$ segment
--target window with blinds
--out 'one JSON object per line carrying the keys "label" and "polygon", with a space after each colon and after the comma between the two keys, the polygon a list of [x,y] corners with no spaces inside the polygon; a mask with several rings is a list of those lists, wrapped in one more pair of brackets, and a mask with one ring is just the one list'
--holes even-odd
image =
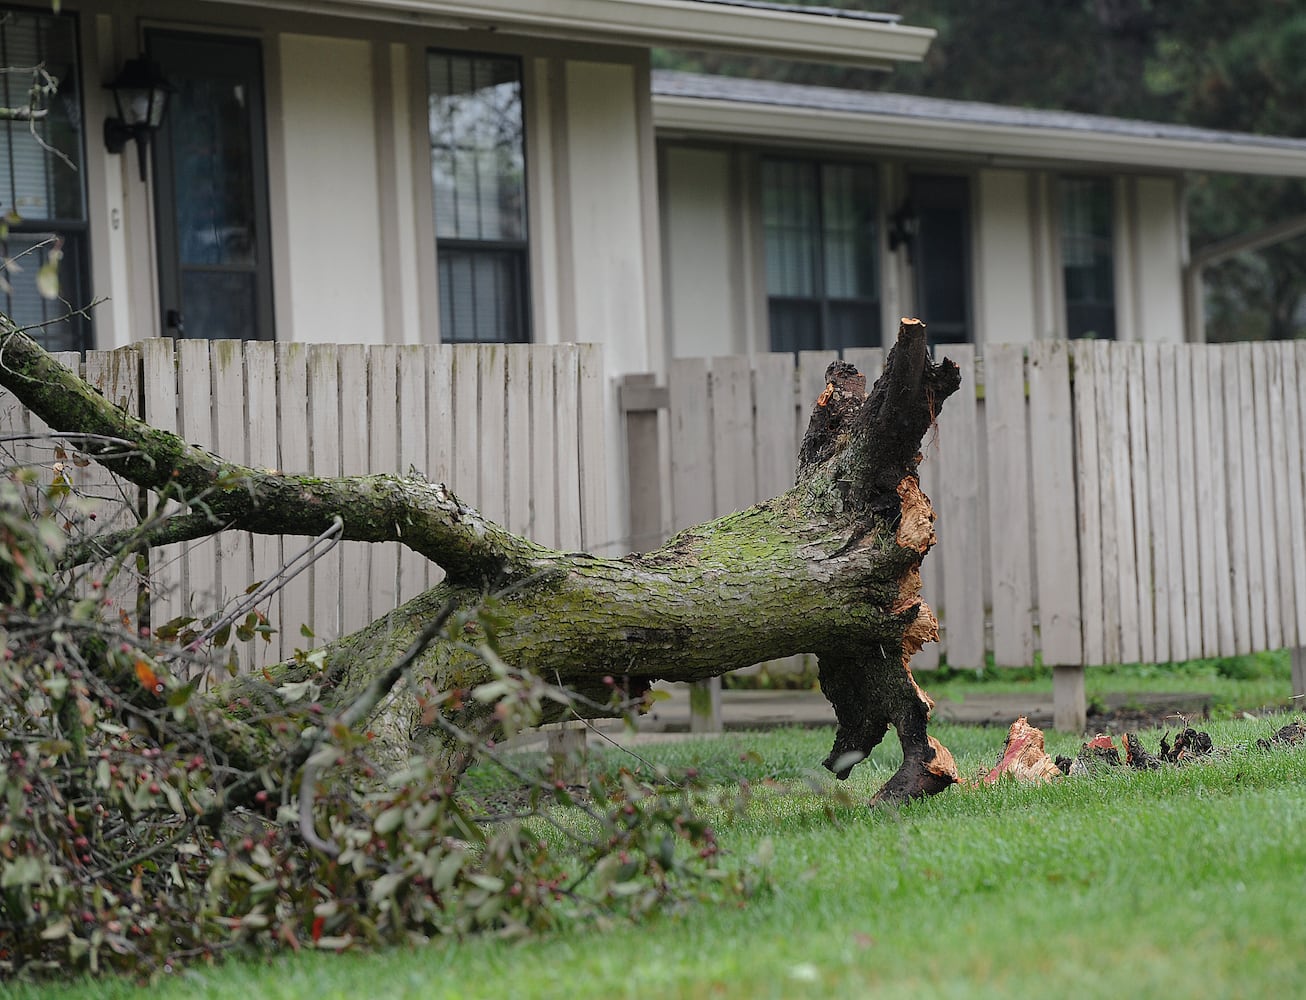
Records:
{"label": "window with blinds", "polygon": [[[23,109],[23,115],[0,122],[0,212],[7,220],[7,233],[0,246],[5,263],[4,282],[0,284],[0,309],[50,350],[83,350],[90,345],[90,319],[81,311],[90,305],[87,252],[87,226],[83,179],[83,124],[77,68],[76,23],[73,16],[0,7],[0,59],[7,72],[0,73],[0,100],[6,108]],[[59,298],[47,299],[38,294],[35,276],[54,251],[59,252]],[[37,66],[59,81],[54,95],[34,93]]]}
{"label": "window with blinds", "polygon": [[1110,178],[1071,178],[1059,179],[1060,197],[1061,248],[1068,337],[1073,338],[1090,337],[1112,339],[1116,336],[1112,215],[1114,211]]}
{"label": "window with blinds", "polygon": [[530,338],[527,222],[521,67],[516,58],[432,52],[428,54],[429,122],[442,340],[450,342],[527,342]]}
{"label": "window with blinds", "polygon": [[762,203],[771,348],[775,352],[880,345],[879,267],[874,168],[858,164],[821,162],[812,160],[766,158],[761,163]]}

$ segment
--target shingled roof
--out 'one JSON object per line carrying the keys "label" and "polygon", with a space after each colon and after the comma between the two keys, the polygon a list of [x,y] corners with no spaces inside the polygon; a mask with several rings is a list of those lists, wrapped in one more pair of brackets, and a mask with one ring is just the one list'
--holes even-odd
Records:
{"label": "shingled roof", "polygon": [[859,145],[939,150],[953,148],[959,153],[1158,166],[1168,168],[1306,176],[1306,140],[1199,128],[1181,125],[873,91],[863,91],[672,71],[655,71],[652,86],[659,128],[718,129],[730,134],[809,141],[847,141]]}

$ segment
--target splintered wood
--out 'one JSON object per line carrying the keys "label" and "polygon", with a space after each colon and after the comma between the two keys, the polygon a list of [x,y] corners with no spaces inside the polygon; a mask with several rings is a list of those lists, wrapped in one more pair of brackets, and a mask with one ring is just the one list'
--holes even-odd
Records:
{"label": "splintered wood", "polygon": [[[1005,778],[1026,782],[1048,782],[1067,776],[1090,775],[1105,768],[1127,767],[1134,770],[1155,770],[1167,766],[1185,765],[1220,752],[1207,733],[1186,727],[1172,738],[1169,732],[1161,737],[1159,753],[1154,754],[1145,749],[1136,733],[1128,732],[1121,737],[1119,748],[1111,735],[1099,734],[1084,742],[1075,758],[1058,757],[1054,760],[1045,750],[1043,732],[1021,716],[1010,726],[999,762],[976,783],[981,786],[994,784]],[[1269,737],[1256,740],[1253,746],[1262,751],[1270,751],[1306,742],[1306,722],[1297,720],[1282,727]]]}

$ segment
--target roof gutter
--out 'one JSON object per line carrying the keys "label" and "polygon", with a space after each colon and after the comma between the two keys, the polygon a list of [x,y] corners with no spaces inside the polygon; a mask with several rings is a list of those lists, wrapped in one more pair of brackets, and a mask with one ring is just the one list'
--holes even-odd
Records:
{"label": "roof gutter", "polygon": [[791,145],[800,144],[871,150],[942,154],[959,159],[979,159],[992,166],[1042,168],[1059,165],[1131,167],[1151,171],[1188,171],[1306,177],[1306,152],[1269,146],[1244,147],[1239,144],[1113,134],[1088,130],[1007,125],[801,107],[654,94],[654,122],[659,134],[741,139]]}
{"label": "roof gutter", "polygon": [[710,49],[886,69],[893,63],[920,61],[936,34],[932,29],[905,26],[880,20],[813,14],[794,8],[701,2],[694,0],[208,0],[214,2],[452,29],[477,30],[612,44]]}

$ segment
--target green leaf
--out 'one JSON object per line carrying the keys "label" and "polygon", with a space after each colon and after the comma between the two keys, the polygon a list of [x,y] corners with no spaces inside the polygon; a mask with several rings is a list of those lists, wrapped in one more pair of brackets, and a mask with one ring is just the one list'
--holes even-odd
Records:
{"label": "green leaf", "polygon": [[403,808],[396,806],[384,810],[376,819],[373,824],[376,833],[383,835],[389,834],[399,828],[403,821]]}
{"label": "green leaf", "polygon": [[57,250],[51,250],[47,259],[38,270],[36,278],[36,287],[39,295],[46,299],[58,299],[60,290],[59,263],[62,256],[61,252]]}
{"label": "green leaf", "polygon": [[399,872],[385,874],[374,880],[369,887],[369,897],[372,902],[376,903],[391,896],[408,877],[407,873]]}

